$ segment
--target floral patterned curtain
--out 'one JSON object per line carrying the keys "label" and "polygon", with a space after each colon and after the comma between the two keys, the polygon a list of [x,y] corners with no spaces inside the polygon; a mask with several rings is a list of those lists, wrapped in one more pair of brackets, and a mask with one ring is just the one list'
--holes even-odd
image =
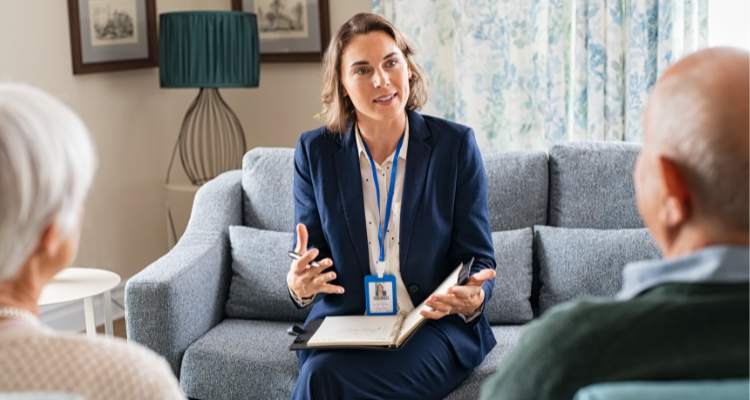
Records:
{"label": "floral patterned curtain", "polygon": [[642,137],[641,113],[651,87],[668,66],[688,54],[707,46],[708,0],[373,0],[373,12],[390,20],[404,32],[417,49],[416,61],[424,67],[431,82],[428,103],[421,112],[455,121],[474,128],[480,148],[487,152],[530,149],[545,149],[553,142],[564,140],[609,140],[640,141]]}

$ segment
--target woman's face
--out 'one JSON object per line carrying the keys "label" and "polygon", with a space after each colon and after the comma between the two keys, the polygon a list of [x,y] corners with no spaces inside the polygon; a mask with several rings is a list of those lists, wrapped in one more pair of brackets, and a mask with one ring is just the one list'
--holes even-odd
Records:
{"label": "woman's face", "polygon": [[344,96],[349,96],[356,110],[358,120],[388,121],[397,118],[403,118],[407,101],[409,97],[409,79],[412,74],[403,54],[392,37],[383,31],[376,31],[365,35],[360,35],[356,37],[343,49],[341,61],[341,80]]}

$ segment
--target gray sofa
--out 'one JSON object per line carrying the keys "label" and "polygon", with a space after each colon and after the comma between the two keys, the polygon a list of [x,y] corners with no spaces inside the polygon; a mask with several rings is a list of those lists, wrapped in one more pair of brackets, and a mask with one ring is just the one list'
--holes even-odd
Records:
{"label": "gray sofa", "polygon": [[[293,149],[256,149],[245,154],[242,171],[230,171],[205,184],[197,193],[190,222],[184,235],[169,253],[129,280],[126,287],[126,314],[128,339],[146,346],[167,358],[188,397],[199,399],[284,399],[290,397],[298,373],[297,356],[286,349],[292,339],[284,333],[288,327],[303,320],[308,312],[293,310],[286,291],[285,275],[291,262],[285,254],[291,248],[293,227]],[[640,147],[634,144],[603,142],[560,143],[547,152],[512,152],[483,155],[488,183],[488,205],[498,268],[494,296],[486,311],[498,344],[474,373],[446,398],[451,399],[477,399],[482,382],[493,373],[518,340],[525,324],[555,305],[582,296],[611,296],[620,289],[622,267],[629,261],[660,257],[659,252],[638,216],[631,173]]]}

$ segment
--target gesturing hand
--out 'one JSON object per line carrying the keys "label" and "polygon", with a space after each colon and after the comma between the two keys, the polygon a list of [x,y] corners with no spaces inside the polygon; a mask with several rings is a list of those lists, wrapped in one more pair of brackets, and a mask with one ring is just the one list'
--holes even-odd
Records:
{"label": "gesturing hand", "polygon": [[309,264],[318,256],[319,252],[316,248],[306,252],[307,247],[308,233],[305,225],[300,223],[296,226],[297,232],[297,244],[294,252],[303,256],[298,260],[294,260],[287,275],[287,283],[292,292],[301,298],[308,298],[318,293],[344,293],[343,287],[334,285],[326,284],[337,277],[334,271],[323,273],[322,271],[334,265],[330,257],[317,262],[321,268],[311,267]]}
{"label": "gesturing hand", "polygon": [[454,286],[450,287],[445,295],[431,295],[425,304],[435,311],[421,311],[420,314],[426,318],[436,320],[451,314],[461,313],[470,314],[477,310],[483,304],[485,297],[485,293],[482,286],[486,280],[494,279],[496,274],[494,270],[488,268],[480,271],[470,277],[467,283],[463,286]]}

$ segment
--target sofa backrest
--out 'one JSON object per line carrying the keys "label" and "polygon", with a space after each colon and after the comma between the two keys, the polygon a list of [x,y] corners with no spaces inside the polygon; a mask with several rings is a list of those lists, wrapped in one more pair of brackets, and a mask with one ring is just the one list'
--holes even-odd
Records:
{"label": "sofa backrest", "polygon": [[641,147],[637,144],[618,142],[568,142],[553,145],[549,151],[549,194],[548,225],[558,227],[600,229],[627,229],[644,227],[637,209],[632,174],[635,162]]}
{"label": "sofa backrest", "polygon": [[[483,155],[488,184],[488,204],[492,231],[505,231],[546,224],[547,210],[547,188],[548,174],[546,153],[538,151],[512,152]],[[245,226],[266,230],[281,232],[294,232],[293,172],[294,164],[294,148],[254,148],[243,157],[243,176],[242,181],[244,222]]]}
{"label": "sofa backrest", "polygon": [[[612,295],[619,289],[621,268],[628,262],[658,257],[658,252],[647,231],[643,227],[636,207],[632,171],[641,146],[635,144],[604,142],[573,142],[554,145],[549,152],[528,151],[482,154],[487,179],[489,215],[492,232],[506,234],[494,237],[499,270],[512,286],[504,288],[501,281],[487,312],[493,323],[523,323],[532,317],[529,308],[533,307],[537,314],[560,302],[586,295]],[[247,153],[243,160],[243,218],[245,226],[267,231],[294,232],[293,169],[294,148],[256,148]],[[524,237],[529,243],[521,248],[507,248]],[[275,292],[288,302],[284,287]],[[591,271],[591,267],[601,269],[583,277],[574,275]],[[574,280],[580,284],[566,287],[566,279]],[[523,305],[524,290],[531,307]],[[290,261],[283,257],[278,261],[286,266]],[[557,228],[545,230],[544,225]]]}
{"label": "sofa backrest", "polygon": [[294,232],[294,202],[293,198],[294,148],[255,148],[246,153],[243,159],[242,187],[243,191],[243,221],[245,226],[263,230],[282,232]]}
{"label": "sofa backrest", "polygon": [[539,151],[517,151],[482,155],[487,178],[488,202],[491,230],[494,232],[512,230],[547,224],[548,170],[546,153]]}
{"label": "sofa backrest", "polygon": [[[274,148],[257,148],[248,152],[243,159],[242,187],[243,191],[243,221],[245,226],[256,229],[248,231],[237,230],[232,238],[233,277],[226,309],[227,315],[232,318],[261,318],[270,313],[281,319],[303,319],[306,312],[292,310],[283,280],[277,278],[279,287],[255,287],[258,280],[257,275],[288,268],[289,261],[283,254],[285,249],[277,249],[282,255],[278,261],[272,255],[256,261],[259,249],[253,250],[254,257],[242,256],[251,246],[239,239],[241,232],[255,234],[253,242],[262,246],[268,241],[278,240],[279,232],[294,232],[293,175],[294,149]],[[526,151],[482,155],[488,183],[488,203],[491,227],[495,241],[498,269],[502,274],[498,292],[486,312],[493,323],[524,323],[534,317],[528,299],[530,294],[532,269],[532,226],[545,224],[547,219],[548,169],[546,152]],[[264,293],[266,303],[251,302],[247,299],[246,292]],[[268,286],[274,279],[260,279]],[[264,237],[262,231],[269,231]]]}

